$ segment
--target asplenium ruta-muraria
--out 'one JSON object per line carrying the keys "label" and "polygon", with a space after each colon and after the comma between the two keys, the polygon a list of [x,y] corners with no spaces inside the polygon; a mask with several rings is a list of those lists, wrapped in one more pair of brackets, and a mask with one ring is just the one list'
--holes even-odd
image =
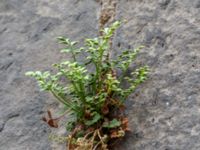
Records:
{"label": "asplenium ruta-muraria", "polygon": [[[103,29],[99,37],[89,39],[85,39],[85,43],[83,47],[78,47],[78,42],[69,39],[64,37],[57,37],[58,41],[66,47],[60,50],[61,53],[66,53],[71,56],[71,60],[66,60],[53,65],[57,73],[52,73],[48,71],[43,72],[37,71],[33,72],[31,71],[26,73],[26,75],[33,77],[37,80],[40,87],[43,91],[48,91],[63,105],[66,110],[70,112],[73,117],[73,121],[68,121],[67,129],[73,133],[68,136],[68,148],[71,149],[80,148],[89,150],[93,150],[95,148],[108,148],[109,140],[123,137],[128,129],[128,121],[123,112],[124,104],[130,94],[133,93],[137,86],[147,79],[148,67],[146,66],[139,67],[127,75],[127,71],[128,69],[135,59],[138,53],[143,47],[143,46],[133,49],[129,49],[125,50],[114,59],[110,56],[112,48],[112,39],[116,29],[120,26],[120,22],[116,21],[109,27]],[[125,82],[127,86],[123,86]],[[116,72],[122,72],[119,74]],[[54,121],[51,117],[52,121]]]}

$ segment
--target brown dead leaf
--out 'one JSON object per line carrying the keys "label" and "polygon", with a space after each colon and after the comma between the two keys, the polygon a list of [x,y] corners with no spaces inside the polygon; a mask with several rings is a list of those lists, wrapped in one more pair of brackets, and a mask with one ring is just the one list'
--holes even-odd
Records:
{"label": "brown dead leaf", "polygon": [[124,137],[125,133],[125,131],[121,129],[116,129],[118,130],[112,130],[110,136],[112,138],[117,138]]}
{"label": "brown dead leaf", "polygon": [[106,104],[101,108],[101,112],[105,115],[107,115],[109,113],[109,109],[107,104]]}
{"label": "brown dead leaf", "polygon": [[118,136],[117,130],[112,130],[110,136],[112,138],[117,138]]}
{"label": "brown dead leaf", "polygon": [[47,111],[48,117],[42,117],[42,120],[47,123],[50,127],[57,128],[58,128],[58,124],[59,118],[54,119],[53,120],[52,115],[50,110]]}
{"label": "brown dead leaf", "polygon": [[129,124],[128,126],[129,122],[127,117],[125,117],[121,119],[121,126],[124,131],[130,131]]}

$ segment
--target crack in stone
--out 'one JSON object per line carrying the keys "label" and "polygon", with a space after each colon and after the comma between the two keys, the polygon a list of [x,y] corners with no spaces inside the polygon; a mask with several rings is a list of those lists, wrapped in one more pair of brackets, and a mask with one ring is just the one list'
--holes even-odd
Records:
{"label": "crack in stone", "polygon": [[100,33],[101,29],[103,29],[105,25],[114,21],[116,14],[116,12],[117,0],[101,0],[100,2],[101,6],[101,9],[99,17],[99,31]]}
{"label": "crack in stone", "polygon": [[7,70],[13,63],[14,62],[10,62],[10,63],[3,65],[0,69],[1,70]]}
{"label": "crack in stone", "polygon": [[8,121],[12,119],[20,116],[19,114],[12,114],[8,115],[8,117],[4,120],[6,121],[3,121],[2,125],[0,127],[0,131],[1,133],[4,129],[4,128]]}

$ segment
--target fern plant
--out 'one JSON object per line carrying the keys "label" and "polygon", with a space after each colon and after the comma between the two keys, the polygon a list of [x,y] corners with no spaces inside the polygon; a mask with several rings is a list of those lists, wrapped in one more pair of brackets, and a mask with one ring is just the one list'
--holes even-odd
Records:
{"label": "fern plant", "polygon": [[[109,142],[117,138],[123,137],[128,129],[128,121],[123,112],[124,103],[127,98],[136,88],[136,87],[147,79],[148,70],[149,70],[147,66],[142,66],[135,70],[128,76],[126,74],[127,70],[134,60],[139,51],[143,48],[142,46],[132,50],[123,51],[116,59],[110,59],[111,44],[112,38],[116,30],[120,25],[120,21],[115,21],[110,27],[102,29],[102,35],[96,38],[86,39],[84,47],[77,47],[77,42],[64,37],[58,37],[58,41],[66,47],[60,52],[70,54],[72,59],[58,63],[53,65],[58,72],[55,75],[48,71],[44,72],[36,71],[34,72],[30,71],[25,74],[32,77],[33,77],[37,80],[39,85],[42,90],[52,93],[59,102],[69,111],[74,118],[74,122],[68,122],[68,126],[67,129],[71,131],[72,134],[68,136],[68,147],[70,150],[77,149],[93,150],[94,149],[109,149]],[[52,126],[58,120],[50,118],[49,124]],[[78,58],[79,55],[84,55],[84,60],[80,62]],[[121,76],[116,73],[117,69],[121,70],[122,74]],[[124,81],[129,84],[128,88],[123,86]]]}

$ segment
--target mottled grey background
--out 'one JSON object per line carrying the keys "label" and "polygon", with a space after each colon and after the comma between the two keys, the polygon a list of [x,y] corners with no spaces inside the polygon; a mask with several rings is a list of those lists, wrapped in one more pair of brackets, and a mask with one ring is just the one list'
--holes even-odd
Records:
{"label": "mottled grey background", "polygon": [[[127,23],[122,25],[114,39],[115,53],[119,53],[120,48],[123,49],[137,46],[141,44],[147,46],[140,54],[136,62],[138,65],[147,64],[151,67],[151,73],[148,81],[139,87],[135,93],[131,96],[128,103],[131,132],[126,139],[115,150],[200,150],[200,0],[119,0],[117,4],[116,15],[116,19],[126,19]],[[58,53],[61,46],[56,42],[56,37],[61,35],[66,36],[75,40],[82,40],[87,37],[93,37],[97,35],[98,23],[98,17],[100,9],[100,4],[93,0],[0,0],[0,150],[43,150],[62,149],[53,145],[48,139],[48,135],[51,131],[40,119],[49,105],[54,105],[54,98],[49,94],[40,92],[35,82],[29,78],[25,77],[24,73],[29,70],[46,70],[52,67],[50,65],[68,57]],[[132,69],[136,66],[133,64]]]}

